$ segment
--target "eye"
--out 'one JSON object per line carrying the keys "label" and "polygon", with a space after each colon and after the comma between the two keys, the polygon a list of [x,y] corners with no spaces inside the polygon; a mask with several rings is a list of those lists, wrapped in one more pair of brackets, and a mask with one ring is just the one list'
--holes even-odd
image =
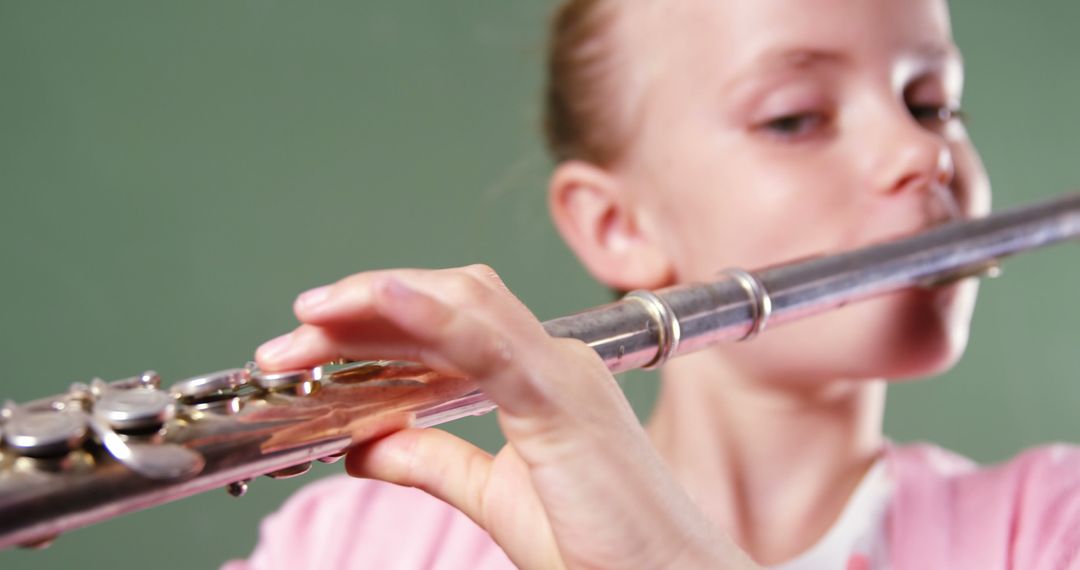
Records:
{"label": "eye", "polygon": [[934,128],[942,126],[954,120],[962,120],[966,117],[960,107],[945,105],[919,104],[909,104],[908,108],[913,118],[920,123],[930,128]]}
{"label": "eye", "polygon": [[769,120],[759,125],[759,128],[775,136],[786,139],[796,139],[810,135],[818,131],[825,126],[828,117],[822,112],[804,112],[780,116]]}

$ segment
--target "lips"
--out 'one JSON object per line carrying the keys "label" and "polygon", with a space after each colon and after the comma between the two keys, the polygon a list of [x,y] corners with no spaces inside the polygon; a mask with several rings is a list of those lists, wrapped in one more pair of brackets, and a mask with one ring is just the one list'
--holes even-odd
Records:
{"label": "lips", "polygon": [[928,194],[933,197],[932,202],[936,203],[939,208],[943,210],[947,221],[956,221],[964,219],[965,217],[955,197],[948,187],[941,184],[931,184]]}
{"label": "lips", "polygon": [[[942,185],[913,194],[903,198],[904,204],[894,203],[882,204],[880,210],[873,215],[868,215],[860,237],[855,243],[866,245],[888,241],[917,234],[947,223],[972,219],[971,215],[963,210],[952,192]],[[893,199],[899,202],[900,196]]]}

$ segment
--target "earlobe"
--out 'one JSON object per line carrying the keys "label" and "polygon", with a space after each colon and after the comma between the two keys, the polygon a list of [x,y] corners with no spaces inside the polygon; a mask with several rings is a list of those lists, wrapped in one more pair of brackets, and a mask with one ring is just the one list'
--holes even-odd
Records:
{"label": "earlobe", "polygon": [[642,222],[643,212],[618,177],[605,169],[580,161],[570,161],[560,164],[552,175],[549,186],[549,207],[554,222],[562,237],[592,275],[607,286],[623,290],[647,288],[651,289],[669,285],[673,280],[670,260],[659,241]]}

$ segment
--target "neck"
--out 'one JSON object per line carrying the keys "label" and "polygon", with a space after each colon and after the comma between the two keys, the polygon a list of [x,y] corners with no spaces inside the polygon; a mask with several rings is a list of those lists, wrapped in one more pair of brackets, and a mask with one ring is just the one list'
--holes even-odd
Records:
{"label": "neck", "polygon": [[761,564],[775,564],[791,558],[815,544],[835,521],[858,483],[880,453],[883,445],[881,427],[885,389],[883,380],[836,381],[801,390],[739,375],[716,352],[707,351],[675,360],[665,368],[660,396],[647,430],[672,471],[711,520],[728,533]]}

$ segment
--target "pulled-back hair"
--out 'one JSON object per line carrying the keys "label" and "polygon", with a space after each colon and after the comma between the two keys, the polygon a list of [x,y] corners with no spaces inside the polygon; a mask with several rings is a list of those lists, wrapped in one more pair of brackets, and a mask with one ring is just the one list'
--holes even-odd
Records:
{"label": "pulled-back hair", "polygon": [[546,87],[544,103],[544,127],[548,149],[556,161],[581,160],[607,166],[618,158],[627,138],[626,121],[621,108],[617,78],[618,61],[615,55],[615,27],[619,0],[566,0],[556,10],[551,22],[548,50]]}

